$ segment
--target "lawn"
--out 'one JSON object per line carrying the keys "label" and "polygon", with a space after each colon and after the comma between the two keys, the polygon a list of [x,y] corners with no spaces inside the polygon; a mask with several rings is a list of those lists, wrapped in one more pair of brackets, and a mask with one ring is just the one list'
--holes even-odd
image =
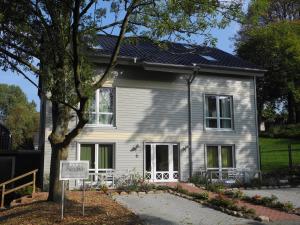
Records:
{"label": "lawn", "polygon": [[284,168],[288,168],[289,163],[288,152],[288,145],[291,144],[292,148],[292,157],[293,165],[300,165],[300,140],[291,139],[271,138],[262,138],[261,136],[260,140],[261,154],[262,169],[263,171],[267,171]]}
{"label": "lawn", "polygon": [[37,193],[32,202],[24,205],[16,206],[12,208],[0,211],[0,224],[11,225],[48,225],[52,224],[71,225],[95,224],[116,225],[137,225],[141,223],[137,216],[116,202],[106,195],[95,191],[90,191],[86,192],[86,197],[85,216],[81,215],[81,192],[70,191],[66,193],[68,199],[65,204],[65,217],[63,221],[60,220],[60,204],[45,201],[47,197],[47,193]]}

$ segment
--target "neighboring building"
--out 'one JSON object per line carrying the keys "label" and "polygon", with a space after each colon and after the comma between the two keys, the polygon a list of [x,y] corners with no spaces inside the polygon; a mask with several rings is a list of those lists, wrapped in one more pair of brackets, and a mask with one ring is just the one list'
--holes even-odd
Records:
{"label": "neighboring building", "polygon": [[[135,44],[126,43],[122,45],[118,61],[118,65],[115,69],[115,79],[106,83],[104,87],[96,91],[90,113],[90,121],[70,146],[68,160],[90,160],[90,172],[96,173],[111,170],[118,174],[124,174],[133,169],[146,178],[155,182],[180,180],[185,181],[193,174],[207,170],[224,171],[235,168],[252,172],[259,170],[258,135],[258,128],[256,110],[256,101],[255,78],[263,75],[264,71],[232,55],[215,48],[196,46],[174,43],[168,43],[168,49],[160,48],[150,42],[140,41]],[[40,145],[44,148],[44,177],[48,176],[50,168],[51,147],[47,138],[51,131],[51,102],[42,101],[41,110],[45,133],[42,133]],[[99,66],[99,74],[103,71],[116,43],[116,37],[99,36],[100,45],[95,48],[90,56],[91,60]],[[71,187],[77,184],[71,182]]]}

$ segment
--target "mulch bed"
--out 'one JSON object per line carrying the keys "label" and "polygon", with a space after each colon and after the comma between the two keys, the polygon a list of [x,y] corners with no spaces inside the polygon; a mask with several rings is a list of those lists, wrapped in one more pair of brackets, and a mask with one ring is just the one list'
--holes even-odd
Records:
{"label": "mulch bed", "polygon": [[89,224],[122,225],[130,224],[131,225],[135,225],[142,224],[139,218],[129,210],[120,205],[104,194],[94,191],[90,191],[86,192],[85,205],[85,216],[82,216],[82,208],[81,200],[82,192],[70,191],[66,193],[64,220],[60,221],[60,203],[47,202],[47,193],[36,193],[31,203],[14,207],[0,212],[0,224],[11,225],[44,225],[48,224],[77,225]]}

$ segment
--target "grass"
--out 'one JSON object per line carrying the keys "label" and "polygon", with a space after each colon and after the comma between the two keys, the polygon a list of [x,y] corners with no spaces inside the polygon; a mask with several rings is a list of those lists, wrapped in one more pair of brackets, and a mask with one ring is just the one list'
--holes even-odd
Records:
{"label": "grass", "polygon": [[260,140],[261,151],[262,171],[268,171],[285,168],[288,168],[289,163],[288,150],[288,145],[291,144],[292,148],[292,155],[293,165],[300,165],[300,140],[291,139],[275,138],[265,138],[261,137]]}

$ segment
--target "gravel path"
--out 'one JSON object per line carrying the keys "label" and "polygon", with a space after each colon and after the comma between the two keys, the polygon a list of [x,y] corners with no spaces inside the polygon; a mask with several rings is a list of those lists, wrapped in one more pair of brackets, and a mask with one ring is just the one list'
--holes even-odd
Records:
{"label": "gravel path", "polygon": [[148,225],[217,225],[258,225],[262,223],[251,220],[244,219],[231,216],[209,208],[195,202],[169,194],[148,194],[141,196],[134,195],[122,196],[116,196],[115,198],[118,202],[132,210],[135,213]]}
{"label": "gravel path", "polygon": [[266,196],[276,195],[281,202],[289,202],[293,203],[296,208],[300,208],[300,188],[283,188],[281,189],[273,189],[255,190],[243,190],[244,193],[249,196],[253,196],[257,194],[257,195]]}

